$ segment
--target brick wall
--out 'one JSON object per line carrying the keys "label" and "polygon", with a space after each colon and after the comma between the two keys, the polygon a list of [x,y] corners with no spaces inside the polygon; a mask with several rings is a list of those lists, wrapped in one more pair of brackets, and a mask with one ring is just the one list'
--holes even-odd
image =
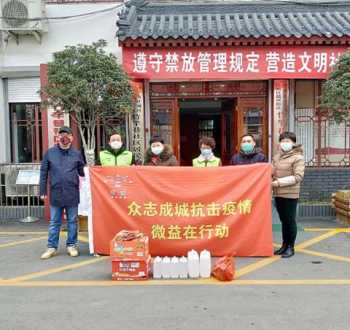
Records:
{"label": "brick wall", "polygon": [[330,200],[331,194],[337,190],[346,189],[350,189],[350,168],[307,168],[305,174],[304,183],[303,181],[301,192],[301,201],[322,201],[329,202]]}

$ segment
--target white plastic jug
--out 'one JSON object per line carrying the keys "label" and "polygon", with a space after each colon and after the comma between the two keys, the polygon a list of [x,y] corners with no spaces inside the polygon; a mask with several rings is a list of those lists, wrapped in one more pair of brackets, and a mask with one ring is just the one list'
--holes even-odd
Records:
{"label": "white plastic jug", "polygon": [[174,279],[179,278],[179,264],[179,258],[175,256],[171,258],[171,265],[170,269],[171,277],[172,278]]}
{"label": "white plastic jug", "polygon": [[169,257],[165,257],[163,258],[162,259],[161,270],[162,278],[167,279],[171,278],[170,277],[170,259]]}
{"label": "white plastic jug", "polygon": [[188,258],[188,273],[190,278],[198,278],[199,276],[199,256],[197,252],[194,250],[190,250],[192,251],[189,251],[187,256]]}
{"label": "white plastic jug", "polygon": [[183,257],[180,258],[179,263],[179,277],[182,279],[187,279],[188,277],[188,263],[187,258],[183,256]]}
{"label": "white plastic jug", "polygon": [[158,279],[160,279],[162,276],[162,258],[158,256],[153,260],[153,278]]}
{"label": "white plastic jug", "polygon": [[209,278],[211,274],[211,254],[209,251],[205,250],[202,250],[200,254],[200,277],[203,278]]}

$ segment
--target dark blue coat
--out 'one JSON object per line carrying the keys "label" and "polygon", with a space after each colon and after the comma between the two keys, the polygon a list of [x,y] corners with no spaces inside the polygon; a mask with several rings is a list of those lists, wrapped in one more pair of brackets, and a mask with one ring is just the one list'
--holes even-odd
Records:
{"label": "dark blue coat", "polygon": [[65,207],[78,206],[79,202],[79,176],[84,176],[84,161],[80,152],[72,147],[66,150],[62,149],[58,146],[54,146],[47,151],[44,156],[41,164],[40,173],[40,195],[47,195],[47,188],[48,176],[50,180],[50,205],[54,206]]}
{"label": "dark blue coat", "polygon": [[267,160],[264,154],[258,149],[252,153],[248,154],[241,152],[238,153],[233,156],[230,163],[232,165],[242,165],[253,164],[258,163],[267,162]]}

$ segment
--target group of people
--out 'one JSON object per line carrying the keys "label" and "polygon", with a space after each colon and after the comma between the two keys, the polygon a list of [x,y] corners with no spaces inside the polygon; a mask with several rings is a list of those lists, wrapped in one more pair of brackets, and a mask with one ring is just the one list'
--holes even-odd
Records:
{"label": "group of people", "polygon": [[[40,184],[40,193],[43,200],[47,197],[47,187],[48,177],[50,172],[50,208],[51,216],[47,249],[40,258],[45,259],[52,258],[57,252],[63,210],[66,209],[68,235],[66,244],[68,254],[73,257],[79,256],[77,244],[77,222],[79,198],[79,176],[84,176],[84,163],[81,153],[72,147],[73,136],[70,127],[62,126],[59,131],[59,141],[57,145],[49,149],[44,156],[41,167]],[[273,171],[271,183],[273,191],[276,208],[282,224],[282,246],[274,253],[284,258],[288,258],[294,255],[294,246],[297,234],[296,215],[301,183],[304,175],[304,163],[302,147],[296,143],[296,135],[291,132],[284,132],[279,137],[279,151],[272,160]],[[130,166],[136,164],[134,154],[125,148],[120,134],[112,134],[107,148],[99,153],[99,164],[103,166]],[[150,141],[149,147],[145,152],[143,166],[180,166],[169,145],[165,144],[161,136],[154,136]],[[239,152],[231,158],[230,165],[248,165],[258,163],[267,162],[267,158],[257,146],[254,135],[247,134],[241,137]],[[215,140],[210,137],[202,137],[199,142],[200,155],[192,160],[193,167],[215,167],[222,166],[222,160],[214,154],[215,148]]]}

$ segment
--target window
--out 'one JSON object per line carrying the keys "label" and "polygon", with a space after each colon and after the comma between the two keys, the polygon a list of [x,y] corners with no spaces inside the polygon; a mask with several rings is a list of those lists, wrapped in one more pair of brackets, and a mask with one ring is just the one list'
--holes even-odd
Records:
{"label": "window", "polygon": [[42,127],[40,107],[40,103],[10,103],[10,123],[11,145],[11,161],[17,163],[25,163],[40,162],[42,155]]}
{"label": "window", "polygon": [[348,121],[338,124],[329,119],[327,110],[317,106],[317,99],[321,92],[321,81],[311,80],[308,81],[296,80],[295,97],[296,104],[295,115],[295,132],[297,136],[297,142],[303,145],[305,162],[309,166],[350,166],[350,122]]}

